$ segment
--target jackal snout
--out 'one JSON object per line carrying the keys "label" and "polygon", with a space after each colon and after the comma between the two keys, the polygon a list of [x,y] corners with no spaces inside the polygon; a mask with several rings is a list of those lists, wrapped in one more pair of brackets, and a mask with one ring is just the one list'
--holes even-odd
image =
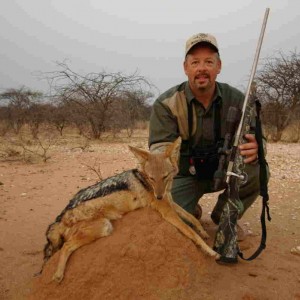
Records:
{"label": "jackal snout", "polygon": [[157,152],[151,153],[145,150],[133,147],[130,147],[130,149],[137,158],[140,164],[140,171],[147,176],[149,182],[153,189],[154,195],[157,200],[162,200],[165,196],[171,189],[174,176],[178,173],[178,160],[181,142],[180,136],[175,142],[166,147],[163,152]]}
{"label": "jackal snout", "polygon": [[[163,154],[158,154],[153,156],[145,163],[144,172],[146,174],[153,189],[154,195],[157,200],[162,200],[166,194],[166,193],[170,192],[172,186],[173,178],[177,174],[177,169],[172,163],[169,158],[165,158]],[[153,168],[154,162],[159,163],[156,168]]]}

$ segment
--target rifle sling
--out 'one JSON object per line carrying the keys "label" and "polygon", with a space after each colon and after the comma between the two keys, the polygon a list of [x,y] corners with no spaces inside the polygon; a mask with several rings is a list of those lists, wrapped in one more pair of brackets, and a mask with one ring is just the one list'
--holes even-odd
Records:
{"label": "rifle sling", "polygon": [[238,255],[244,260],[250,261],[256,258],[266,247],[266,242],[267,234],[265,216],[267,212],[268,221],[271,221],[271,218],[268,203],[269,198],[268,191],[267,165],[264,153],[262,129],[260,117],[261,105],[258,99],[255,100],[256,108],[256,127],[255,132],[258,145],[258,159],[260,167],[260,173],[259,177],[260,185],[260,194],[262,197],[263,202],[262,203],[262,210],[260,219],[261,221],[262,235],[260,244],[258,248],[253,255],[248,258],[243,258],[243,253],[239,251]]}

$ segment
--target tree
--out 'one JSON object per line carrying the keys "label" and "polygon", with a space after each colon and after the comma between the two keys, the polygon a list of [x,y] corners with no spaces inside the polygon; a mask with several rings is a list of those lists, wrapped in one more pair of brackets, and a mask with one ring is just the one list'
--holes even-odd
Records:
{"label": "tree", "polygon": [[145,78],[135,73],[131,75],[125,75],[121,73],[108,73],[104,71],[97,73],[90,73],[85,75],[81,75],[71,70],[66,63],[57,63],[60,70],[43,74],[49,82],[51,87],[55,92],[55,96],[60,98],[63,104],[72,108],[72,118],[79,122],[82,129],[82,121],[84,118],[85,124],[88,124],[90,137],[99,139],[102,133],[107,129],[108,125],[116,116],[115,112],[111,108],[114,103],[121,99],[124,93],[133,92],[140,90],[148,89],[152,86]]}
{"label": "tree", "polygon": [[28,113],[33,105],[35,105],[36,101],[41,97],[42,93],[37,91],[34,91],[24,87],[17,89],[8,89],[4,92],[0,94],[0,98],[7,107],[6,113],[6,120],[11,128],[16,132],[14,133],[18,133],[22,127],[28,120]]}
{"label": "tree", "polygon": [[137,91],[125,91],[122,95],[121,99],[115,102],[112,108],[117,116],[110,124],[115,128],[120,130],[121,129],[126,129],[128,137],[132,135],[137,122],[140,121],[145,121],[149,119],[150,115],[150,106],[148,102],[153,96],[153,94],[149,92],[145,92],[141,90]]}
{"label": "tree", "polygon": [[272,135],[272,139],[278,142],[281,138],[283,130],[287,128],[295,118],[295,111],[300,107],[300,56],[295,50],[287,55],[282,52],[278,52],[278,55],[274,57],[270,57],[266,58],[261,69],[260,70],[256,79],[257,87],[257,94],[265,106],[263,112],[264,121],[268,126],[272,126],[276,129]]}
{"label": "tree", "polygon": [[53,124],[58,131],[59,131],[61,137],[63,135],[63,131],[66,126],[70,121],[70,116],[69,118],[70,111],[71,110],[62,103],[57,104],[59,105],[53,105],[49,106],[48,111],[48,117],[49,123]]}

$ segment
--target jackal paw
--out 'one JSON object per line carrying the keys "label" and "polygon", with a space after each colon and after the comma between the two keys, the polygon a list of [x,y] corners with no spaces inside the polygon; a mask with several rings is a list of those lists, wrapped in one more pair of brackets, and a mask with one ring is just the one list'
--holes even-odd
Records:
{"label": "jackal paw", "polygon": [[206,231],[202,231],[201,234],[202,238],[206,240],[208,240],[210,237]]}
{"label": "jackal paw", "polygon": [[216,253],[215,256],[215,260],[218,261],[220,260],[221,255],[219,253],[215,252]]}
{"label": "jackal paw", "polygon": [[57,272],[53,275],[52,280],[55,281],[57,283],[61,283],[61,281],[62,281],[64,277],[63,274],[61,274]]}

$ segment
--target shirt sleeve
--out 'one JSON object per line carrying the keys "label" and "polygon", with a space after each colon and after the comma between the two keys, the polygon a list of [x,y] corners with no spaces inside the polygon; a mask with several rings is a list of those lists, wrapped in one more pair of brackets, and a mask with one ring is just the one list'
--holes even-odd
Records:
{"label": "shirt sleeve", "polygon": [[150,118],[149,131],[149,145],[150,149],[156,149],[161,146],[163,149],[167,145],[174,141],[179,135],[177,119],[172,113],[168,106],[163,103],[158,98],[153,105],[151,114]]}

